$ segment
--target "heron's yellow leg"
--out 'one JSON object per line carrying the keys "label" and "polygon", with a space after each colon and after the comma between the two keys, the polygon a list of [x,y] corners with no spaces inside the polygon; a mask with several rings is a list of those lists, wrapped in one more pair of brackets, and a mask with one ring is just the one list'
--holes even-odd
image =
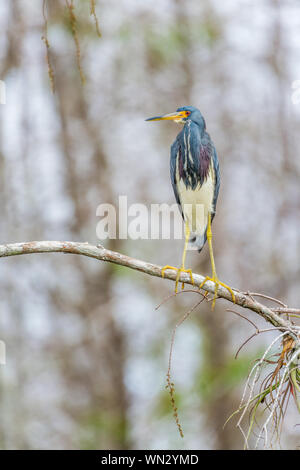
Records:
{"label": "heron's yellow leg", "polygon": [[[193,285],[194,285],[194,281],[191,269],[185,269],[185,263],[187,247],[189,240],[190,234],[190,230],[187,223],[185,225],[185,243],[183,252],[182,259],[181,267],[179,268],[167,265],[163,267],[161,271],[162,273],[162,277],[164,277],[165,271],[165,270],[170,269],[176,270],[177,272],[176,280],[175,285],[175,293],[179,292],[178,291],[178,286],[180,275],[183,272],[189,273]],[[182,283],[182,290],[184,287],[184,283]]]}
{"label": "heron's yellow leg", "polygon": [[230,293],[232,297],[233,302],[235,302],[235,296],[233,290],[227,285],[219,280],[217,275],[216,270],[213,252],[212,241],[211,219],[211,215],[209,212],[208,217],[207,234],[207,238],[209,249],[211,263],[212,269],[212,277],[206,276],[203,282],[200,284],[199,289],[203,287],[207,280],[212,280],[215,284],[215,289],[214,296],[212,304],[212,311],[214,308],[215,304],[219,287],[220,285],[227,289]]}

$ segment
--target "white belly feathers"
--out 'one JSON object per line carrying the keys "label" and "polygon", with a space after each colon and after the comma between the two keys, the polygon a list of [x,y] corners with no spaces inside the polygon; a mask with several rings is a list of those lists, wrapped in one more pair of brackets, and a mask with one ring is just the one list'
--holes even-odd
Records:
{"label": "white belly feathers", "polygon": [[211,165],[207,178],[200,188],[200,183],[194,190],[186,188],[182,179],[177,178],[177,187],[181,203],[185,221],[187,222],[192,233],[196,235],[203,236],[207,227],[208,213],[213,212],[214,184],[214,170]]}

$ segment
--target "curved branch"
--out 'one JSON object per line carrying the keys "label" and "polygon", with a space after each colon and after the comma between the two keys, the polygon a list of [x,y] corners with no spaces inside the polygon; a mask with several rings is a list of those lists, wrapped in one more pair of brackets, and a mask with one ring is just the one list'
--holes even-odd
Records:
{"label": "curved branch", "polygon": [[[127,256],[118,252],[109,250],[100,245],[96,246],[86,243],[63,241],[34,241],[22,243],[13,243],[4,245],[0,245],[0,257],[6,257],[26,254],[59,252],[80,255],[90,257],[95,259],[120,265],[142,272],[146,274],[162,278],[162,267],[157,265]],[[283,331],[289,331],[291,336],[298,341],[299,335],[299,327],[281,317],[272,309],[257,301],[249,295],[234,289],[236,304],[242,307],[253,311],[277,328],[282,328]],[[224,287],[220,286],[218,292],[218,296],[232,302],[231,294]],[[164,274],[164,279],[176,281],[176,272],[173,270],[166,270]],[[215,289],[215,284],[209,280],[204,284],[203,289],[213,294]],[[188,284],[193,284],[189,274],[182,272],[179,281]],[[199,286],[204,280],[204,276],[192,273],[195,284]]]}

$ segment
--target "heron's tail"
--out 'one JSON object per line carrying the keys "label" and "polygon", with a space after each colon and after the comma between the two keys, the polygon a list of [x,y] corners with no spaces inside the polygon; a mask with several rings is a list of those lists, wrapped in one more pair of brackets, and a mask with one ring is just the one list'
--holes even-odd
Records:
{"label": "heron's tail", "polygon": [[190,238],[190,242],[198,251],[200,253],[205,244],[207,240],[207,236],[206,229],[203,234],[195,234],[197,233],[192,234]]}
{"label": "heron's tail", "polygon": [[[198,250],[199,254],[200,253],[204,246],[207,240],[207,231],[208,219],[204,228],[200,223],[197,228],[197,225],[196,227],[196,231],[195,228],[191,235],[189,242]],[[213,221],[215,214],[215,212],[211,212],[211,222]]]}

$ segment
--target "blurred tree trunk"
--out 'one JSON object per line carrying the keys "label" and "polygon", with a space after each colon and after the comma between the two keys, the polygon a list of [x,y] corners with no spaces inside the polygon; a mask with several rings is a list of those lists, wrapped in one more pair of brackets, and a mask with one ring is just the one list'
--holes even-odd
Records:
{"label": "blurred tree trunk", "polygon": [[[79,302],[70,306],[68,295],[60,304],[60,309],[67,312],[71,306],[75,315],[80,315],[84,321],[84,333],[78,347],[86,357],[89,363],[87,367],[76,367],[72,350],[60,343],[59,347],[62,363],[62,371],[70,397],[63,403],[66,410],[76,421],[79,417],[79,426],[85,430],[83,434],[83,444],[98,448],[124,449],[129,447],[129,439],[127,431],[127,401],[124,383],[124,363],[125,353],[124,336],[113,315],[112,295],[114,271],[112,266],[90,266],[82,260],[72,259],[73,268],[79,269],[81,285],[84,293]],[[56,50],[52,55],[55,71],[55,83],[57,98],[57,115],[60,121],[60,143],[65,163],[64,178],[66,191],[74,208],[74,216],[70,222],[71,238],[78,239],[84,238],[87,225],[92,223],[97,204],[101,202],[112,202],[114,197],[110,179],[108,159],[103,149],[103,143],[101,139],[101,120],[94,122],[90,117],[84,88],[74,70],[74,66]],[[71,392],[84,386],[88,397],[88,404],[79,410],[76,403],[72,404]],[[73,121],[76,121],[76,129],[80,128],[80,135],[85,137],[87,143],[82,143],[78,152],[72,144],[74,137]],[[53,2],[51,6],[51,14],[58,18],[63,18],[64,13],[59,2]],[[109,246],[118,250],[118,241],[111,241]],[[97,195],[90,204],[89,194]],[[101,112],[101,103],[99,99],[99,112]],[[56,293],[52,295],[55,303]]]}

